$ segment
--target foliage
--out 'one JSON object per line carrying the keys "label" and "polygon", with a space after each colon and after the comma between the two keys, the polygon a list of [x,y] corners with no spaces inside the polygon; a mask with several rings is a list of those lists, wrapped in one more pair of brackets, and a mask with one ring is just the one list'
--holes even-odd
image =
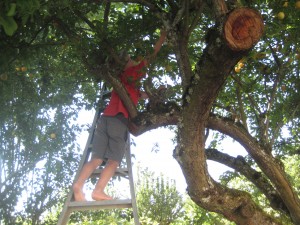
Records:
{"label": "foliage", "polygon": [[[75,123],[78,111],[83,108],[90,108],[94,103],[87,105],[87,96],[96,96],[95,84],[89,83],[83,86],[78,78],[85,82],[89,82],[80,78],[82,69],[64,48],[55,46],[50,48],[46,45],[31,49],[27,49],[20,44],[18,54],[10,53],[12,51],[6,51],[7,57],[1,54],[1,69],[5,69],[5,73],[2,73],[0,82],[1,102],[2,109],[0,113],[1,125],[1,151],[0,155],[1,173],[1,210],[1,220],[8,224],[21,224],[24,218],[31,218],[33,225],[37,222],[44,211],[62,201],[62,192],[66,191],[71,182],[71,178],[76,170],[76,165],[79,159],[78,147],[75,143],[76,136],[80,130],[79,126]],[[25,35],[26,39],[31,37]],[[15,220],[16,216],[20,219]],[[22,207],[23,203],[26,207]]]}
{"label": "foliage", "polygon": [[137,199],[139,211],[140,219],[143,224],[162,224],[160,225],[174,224],[184,215],[182,210],[184,203],[181,195],[176,189],[175,181],[170,181],[163,176],[157,177],[153,176],[153,171],[152,173],[147,170],[139,171],[139,174],[137,188]]}
{"label": "foliage", "polygon": [[81,213],[79,212],[74,213],[70,219],[70,224],[83,224],[87,225],[92,224],[103,225],[108,224],[117,225],[121,224],[128,225],[132,224],[131,220],[130,222],[132,210],[130,209],[110,209],[108,210],[94,211]]}

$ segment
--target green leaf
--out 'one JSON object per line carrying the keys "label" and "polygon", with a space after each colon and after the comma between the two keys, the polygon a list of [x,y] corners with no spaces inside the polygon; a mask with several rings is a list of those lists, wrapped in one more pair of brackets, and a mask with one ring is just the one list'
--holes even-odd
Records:
{"label": "green leaf", "polygon": [[3,27],[5,32],[8,36],[12,36],[16,30],[17,30],[18,26],[13,17],[7,17],[9,16],[1,17],[0,15],[0,23]]}
{"label": "green leaf", "polygon": [[6,15],[9,17],[14,16],[15,15],[16,7],[16,3],[11,3],[10,6],[10,8]]}

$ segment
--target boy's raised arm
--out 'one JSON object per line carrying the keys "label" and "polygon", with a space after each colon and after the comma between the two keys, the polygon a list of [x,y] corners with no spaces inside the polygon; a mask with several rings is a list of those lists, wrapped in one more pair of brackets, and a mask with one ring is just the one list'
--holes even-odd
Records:
{"label": "boy's raised arm", "polygon": [[161,30],[160,33],[160,37],[154,46],[154,51],[151,55],[146,58],[146,64],[147,64],[155,58],[157,54],[160,50],[166,38],[167,34],[168,33],[164,30]]}

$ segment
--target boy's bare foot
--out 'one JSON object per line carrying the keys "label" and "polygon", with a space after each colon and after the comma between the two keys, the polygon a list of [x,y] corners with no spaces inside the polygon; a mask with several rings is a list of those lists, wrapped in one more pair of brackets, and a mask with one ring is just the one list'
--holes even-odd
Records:
{"label": "boy's bare foot", "polygon": [[82,188],[81,188],[76,184],[74,184],[73,187],[74,197],[75,201],[86,201],[86,199],[84,194],[82,190]]}
{"label": "boy's bare foot", "polygon": [[93,191],[92,194],[92,199],[94,199],[96,201],[108,200],[112,200],[113,198],[110,196],[109,196],[103,192],[99,191]]}

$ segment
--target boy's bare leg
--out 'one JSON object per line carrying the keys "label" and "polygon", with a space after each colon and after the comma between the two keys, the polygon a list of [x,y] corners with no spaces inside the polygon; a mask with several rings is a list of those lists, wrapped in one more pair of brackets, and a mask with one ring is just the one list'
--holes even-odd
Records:
{"label": "boy's bare leg", "polygon": [[101,174],[100,178],[97,183],[93,192],[92,193],[92,198],[97,201],[106,200],[111,200],[112,198],[112,197],[105,194],[104,190],[107,184],[114,174],[116,170],[119,165],[119,162],[117,161],[112,160],[108,160],[106,167],[104,169]]}
{"label": "boy's bare leg", "polygon": [[85,196],[83,192],[83,187],[85,182],[90,176],[97,167],[101,164],[103,160],[101,159],[91,159],[91,161],[87,162],[83,167],[78,178],[74,184],[73,183],[73,187],[74,197],[75,201],[86,201]]}

